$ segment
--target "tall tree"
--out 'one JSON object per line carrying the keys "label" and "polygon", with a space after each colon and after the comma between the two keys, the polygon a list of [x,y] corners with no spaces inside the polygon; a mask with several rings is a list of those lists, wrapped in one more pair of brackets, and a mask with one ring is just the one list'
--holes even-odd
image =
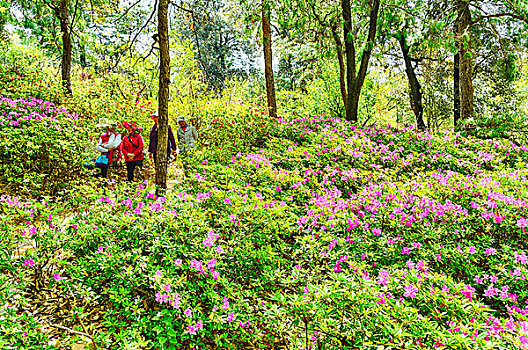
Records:
{"label": "tall tree", "polygon": [[453,119],[454,129],[457,130],[459,126],[460,122],[460,71],[459,67],[460,63],[460,57],[459,52],[456,52],[454,56],[453,82]]}
{"label": "tall tree", "polygon": [[461,120],[467,120],[473,117],[474,112],[473,99],[474,94],[473,81],[473,55],[471,45],[471,36],[472,24],[470,8],[469,9],[470,1],[468,0],[457,0],[457,36],[459,60],[460,116]]}
{"label": "tall tree", "polygon": [[445,13],[449,7],[447,3],[436,0],[394,0],[385,5],[392,10],[384,13],[383,26],[379,31],[380,43],[389,47],[385,49],[388,53],[396,50],[392,38],[396,39],[397,45],[404,63],[404,71],[407,77],[411,107],[415,117],[416,125],[419,130],[426,130],[426,125],[424,121],[424,106],[423,102],[424,90],[418,78],[422,70],[424,61],[438,60],[443,62],[443,57],[436,56],[446,51],[446,47],[450,47],[445,38],[446,17]]}
{"label": "tall tree", "polygon": [[417,129],[424,131],[426,130],[426,126],[423,120],[422,88],[417,78],[409,53],[409,48],[407,43],[406,36],[405,32],[401,32],[399,36],[399,41],[405,65],[405,71],[408,78],[410,88],[411,96],[411,105],[414,113],[416,117]]}
{"label": "tall tree", "polygon": [[332,7],[327,5],[330,9],[330,11],[323,14],[323,6],[315,1],[308,1],[307,5],[311,10],[313,15],[323,30],[330,30],[332,34],[332,38],[334,42],[338,63],[339,71],[339,76],[340,90],[344,108],[346,112],[347,100],[347,92],[345,80],[346,78],[346,71],[343,50],[343,45],[338,30],[339,29],[337,16],[332,16],[333,12]]}
{"label": "tall tree", "polygon": [[352,17],[350,0],[342,0],[342,11],[344,23],[344,34],[346,57],[347,102],[346,105],[346,119],[354,122],[358,122],[358,113],[359,101],[362,87],[365,79],[370,58],[374,45],[376,37],[378,17],[380,5],[380,0],[373,0],[370,5],[369,26],[367,40],[365,47],[361,55],[359,70],[356,69],[356,43],[352,26]]}
{"label": "tall tree", "polygon": [[62,38],[61,70],[61,76],[64,89],[67,95],[72,95],[71,80],[72,50],[72,44],[70,34],[71,30],[70,26],[69,5],[69,0],[61,0],[57,6],[50,4],[56,16],[60,23]]}
{"label": "tall tree", "polygon": [[270,117],[275,118],[277,117],[277,110],[275,92],[275,88],[272,61],[272,41],[271,37],[270,14],[271,11],[270,6],[267,0],[262,0],[262,22],[263,44],[264,56],[267,99],[269,112]]}
{"label": "tall tree", "polygon": [[168,10],[169,0],[159,0],[158,7],[158,36],[160,56],[159,81],[158,106],[159,119],[158,120],[158,136],[156,166],[156,192],[158,196],[165,196],[167,187],[167,163],[168,123],[169,86],[170,82],[170,66],[168,24]]}
{"label": "tall tree", "polygon": [[[72,48],[70,14],[72,4],[67,0],[40,0],[36,1],[20,0],[15,1],[20,7],[27,20],[32,16],[39,27],[40,22],[44,16],[52,16],[59,21],[62,41],[61,50],[61,77],[63,84],[64,90],[67,95],[72,95],[71,85]],[[79,0],[73,5],[74,11],[74,16],[81,5]],[[38,28],[39,31],[43,29]]]}
{"label": "tall tree", "polygon": [[171,29],[176,31],[180,37],[193,41],[195,46],[197,60],[203,73],[208,87],[218,91],[225,87],[226,82],[234,78],[246,79],[253,70],[255,52],[257,48],[251,48],[249,40],[244,40],[244,31],[235,25],[241,16],[239,5],[235,10],[226,5],[226,0],[189,0],[179,3],[175,1],[170,2],[183,16],[172,16],[171,21]]}

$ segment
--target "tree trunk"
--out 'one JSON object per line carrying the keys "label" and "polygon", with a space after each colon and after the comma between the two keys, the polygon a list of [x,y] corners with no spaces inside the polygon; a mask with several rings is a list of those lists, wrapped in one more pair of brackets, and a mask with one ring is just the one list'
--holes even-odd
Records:
{"label": "tree trunk", "polygon": [[423,120],[423,114],[422,95],[421,86],[418,80],[413,67],[411,60],[409,56],[409,48],[406,41],[405,35],[401,33],[399,40],[405,64],[405,68],[409,83],[411,92],[411,99],[413,111],[416,117],[417,128],[422,131],[426,131],[426,126]]}
{"label": "tree trunk", "polygon": [[454,128],[456,132],[459,129],[460,113],[460,85],[459,62],[459,53],[457,52],[454,56],[454,67],[453,78],[454,82],[453,91],[454,102],[453,106]]}
{"label": "tree trunk", "polygon": [[361,57],[361,63],[358,71],[356,71],[356,55],[354,41],[351,24],[351,13],[350,0],[342,0],[342,11],[344,22],[344,33],[346,56],[347,93],[346,116],[347,121],[358,122],[358,116],[359,98],[366,75],[370,56],[374,45],[377,29],[377,23],[380,4],[380,0],[374,0],[371,8],[369,24],[369,28],[366,46]]}
{"label": "tree trunk", "polygon": [[159,92],[158,97],[158,112],[159,116],[158,121],[158,139],[156,155],[156,192],[157,196],[165,197],[167,186],[167,160],[168,128],[168,114],[169,94],[170,72],[169,40],[168,33],[168,20],[167,16],[169,0],[160,0],[158,6],[158,33],[160,52]]}
{"label": "tree trunk", "polygon": [[459,56],[460,90],[460,116],[461,120],[466,120],[473,117],[473,98],[474,92],[472,83],[473,59],[471,51],[471,31],[472,27],[471,20],[471,15],[469,7],[469,1],[457,0],[457,19]]}
{"label": "tree trunk", "polygon": [[334,41],[335,41],[338,60],[339,64],[340,86],[341,96],[342,94],[343,105],[346,112],[347,100],[347,94],[345,80],[345,76],[346,74],[344,61],[342,44],[339,36],[337,32],[337,26],[332,24],[331,28]]}
{"label": "tree trunk", "polygon": [[70,35],[69,10],[69,0],[61,0],[59,6],[54,8],[55,15],[59,20],[61,29],[62,37],[62,45],[61,68],[61,77],[64,89],[67,95],[72,95],[71,82],[71,73],[72,51],[72,45]]}
{"label": "tree trunk", "polygon": [[262,19],[263,41],[264,52],[265,70],[266,87],[269,115],[272,119],[277,117],[277,112],[275,92],[274,79],[272,65],[272,50],[271,39],[270,16],[270,9],[267,0],[262,0]]}
{"label": "tree trunk", "polygon": [[350,0],[341,0],[342,10],[342,14],[344,22],[344,35],[346,58],[346,74],[347,96],[347,100],[345,104],[345,108],[346,120],[357,122],[357,117],[353,120],[352,113],[353,106],[351,100],[353,97],[352,91],[356,75],[356,57],[354,41],[352,30]]}

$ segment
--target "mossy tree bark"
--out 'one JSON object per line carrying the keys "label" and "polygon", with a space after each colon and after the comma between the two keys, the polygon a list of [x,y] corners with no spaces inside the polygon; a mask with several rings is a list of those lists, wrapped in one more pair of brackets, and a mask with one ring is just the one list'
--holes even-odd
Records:
{"label": "mossy tree bark", "polygon": [[167,163],[168,123],[169,88],[170,80],[170,61],[169,48],[168,25],[168,8],[169,0],[160,0],[158,4],[158,36],[160,52],[159,92],[158,97],[158,137],[156,163],[156,192],[157,196],[165,196],[167,188]]}

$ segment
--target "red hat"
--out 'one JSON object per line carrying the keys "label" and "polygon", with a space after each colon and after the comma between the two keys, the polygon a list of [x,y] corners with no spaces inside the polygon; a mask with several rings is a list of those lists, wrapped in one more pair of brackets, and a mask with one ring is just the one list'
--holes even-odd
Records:
{"label": "red hat", "polygon": [[128,123],[130,122],[124,122],[123,125],[124,128],[129,129],[127,128],[132,128],[134,130],[140,131],[141,129],[141,128],[137,126],[134,122]]}

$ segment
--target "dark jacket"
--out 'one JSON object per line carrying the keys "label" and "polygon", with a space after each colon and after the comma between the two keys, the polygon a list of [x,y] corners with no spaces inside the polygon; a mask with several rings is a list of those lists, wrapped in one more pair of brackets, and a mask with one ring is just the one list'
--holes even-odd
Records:
{"label": "dark jacket", "polygon": [[[158,137],[158,129],[157,125],[153,125],[150,131],[150,139],[148,152],[152,153],[156,153],[157,151]],[[177,145],[176,147],[176,142],[171,128],[172,127],[168,126],[168,146],[167,144],[168,150],[167,149],[168,154],[170,154],[172,148],[172,151],[176,151]]]}

